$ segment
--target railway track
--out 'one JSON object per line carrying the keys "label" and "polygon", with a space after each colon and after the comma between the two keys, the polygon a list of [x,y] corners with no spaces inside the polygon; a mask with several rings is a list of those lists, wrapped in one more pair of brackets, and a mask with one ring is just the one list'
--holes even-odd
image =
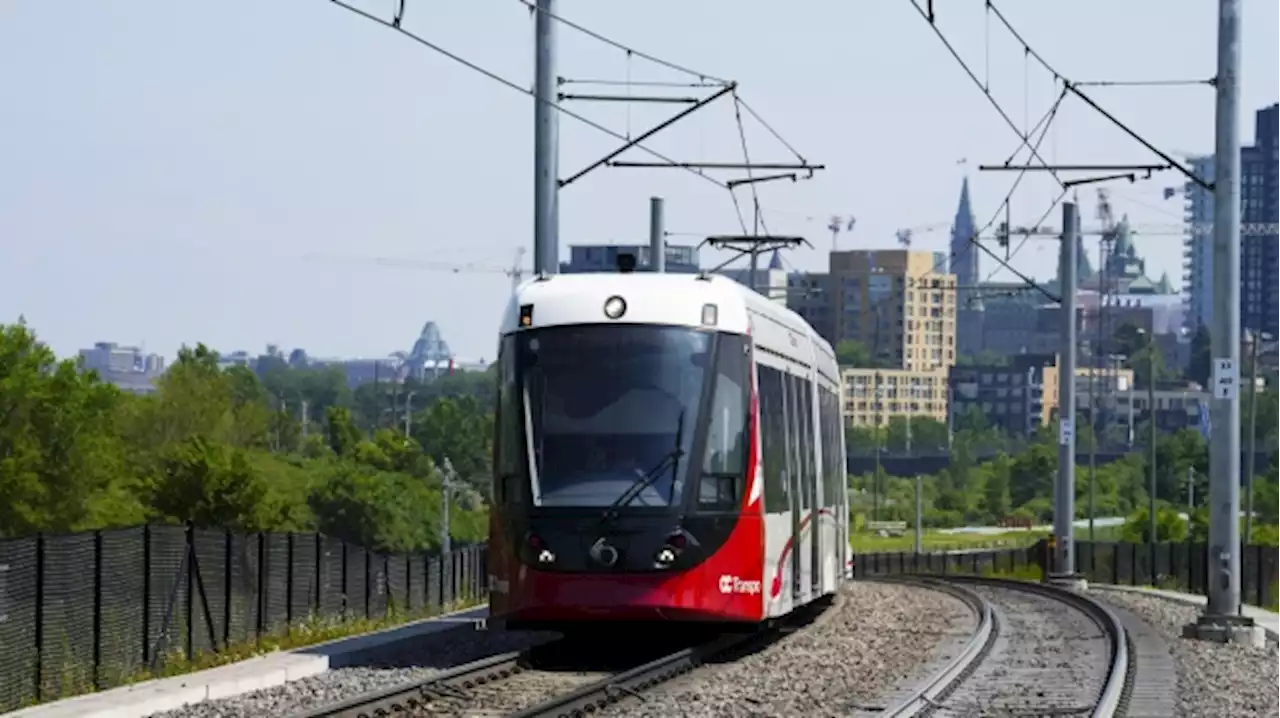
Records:
{"label": "railway track", "polygon": [[293,718],[379,718],[392,715],[405,718],[575,718],[593,713],[691,671],[704,662],[752,650],[800,623],[810,621],[826,607],[820,605],[769,631],[746,634],[721,634],[699,641],[694,637],[678,643],[656,642],[645,637],[585,642],[565,638],[545,643],[525,651],[503,654],[465,664],[429,677],[299,714]]}
{"label": "railway track", "polygon": [[1039,716],[1087,716],[1103,718],[1119,715],[1131,689],[1132,670],[1128,636],[1120,620],[1106,607],[1084,595],[1046,585],[1015,581],[972,577],[920,578],[904,580],[951,593],[972,606],[979,618],[976,630],[954,657],[925,680],[908,691],[878,715],[895,718],[922,716],[946,717],[996,715]]}

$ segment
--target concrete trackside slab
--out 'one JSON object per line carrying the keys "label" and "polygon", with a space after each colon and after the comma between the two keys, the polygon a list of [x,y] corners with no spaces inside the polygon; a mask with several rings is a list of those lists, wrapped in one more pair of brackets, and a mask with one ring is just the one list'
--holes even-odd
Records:
{"label": "concrete trackside slab", "polygon": [[6,714],[7,718],[144,718],[152,714],[204,701],[230,697],[276,686],[354,663],[370,651],[406,640],[476,622],[487,617],[488,607],[479,607],[416,622],[378,632],[260,656],[227,665],[183,675],[137,683],[97,693],[87,694],[40,705]]}
{"label": "concrete trackside slab", "polygon": [[[1185,593],[1161,589],[1133,586],[1122,586],[1107,584],[1091,584],[1089,589],[1137,593],[1155,596],[1171,601],[1197,607],[1204,607],[1207,603],[1207,596]],[[1280,615],[1267,610],[1246,604],[1242,604],[1242,614],[1251,619],[1265,631],[1268,640],[1275,641],[1280,640]]]}

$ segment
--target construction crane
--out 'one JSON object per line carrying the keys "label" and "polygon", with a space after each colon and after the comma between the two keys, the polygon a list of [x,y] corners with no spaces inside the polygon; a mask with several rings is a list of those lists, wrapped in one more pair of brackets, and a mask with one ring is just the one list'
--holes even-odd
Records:
{"label": "construction crane", "polygon": [[505,267],[475,263],[452,263],[439,261],[404,258],[374,257],[353,257],[312,253],[303,258],[307,262],[340,263],[347,266],[356,265],[366,265],[404,269],[413,269],[456,273],[480,273],[503,274],[510,277],[513,295],[525,276],[530,270],[523,266],[523,260],[527,248],[520,247],[515,250],[513,264],[509,267]]}
{"label": "construction crane", "polygon": [[836,251],[838,237],[841,231],[852,232],[856,224],[856,217],[851,215],[847,216],[833,215],[830,219],[827,229],[832,232],[832,251]]}

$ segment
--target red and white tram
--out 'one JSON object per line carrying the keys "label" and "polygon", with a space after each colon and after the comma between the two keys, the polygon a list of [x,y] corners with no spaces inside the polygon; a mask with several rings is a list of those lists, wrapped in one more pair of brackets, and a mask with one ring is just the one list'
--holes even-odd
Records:
{"label": "red and white tram", "polygon": [[518,289],[502,321],[500,352],[500,384],[494,443],[494,491],[488,561],[491,619],[510,628],[584,629],[603,623],[683,622],[757,624],[834,593],[844,580],[849,551],[840,374],[833,350],[799,315],[725,277],[684,274],[622,272],[560,275],[531,280]]}

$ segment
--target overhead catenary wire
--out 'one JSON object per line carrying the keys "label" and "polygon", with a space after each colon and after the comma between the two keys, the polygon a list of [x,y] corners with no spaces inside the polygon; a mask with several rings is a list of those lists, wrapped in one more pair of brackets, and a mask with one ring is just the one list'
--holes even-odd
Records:
{"label": "overhead catenary wire", "polygon": [[[912,6],[926,21],[948,51],[1008,126],[1025,142],[1029,142],[1028,134],[1019,129],[1016,123],[960,55],[951,42],[936,24],[931,20],[927,11],[919,5],[918,0],[908,0]],[[1033,151],[1032,158],[1049,167],[1049,164],[1040,155],[1038,151]],[[1057,176],[1056,172],[1049,172],[1060,185],[1061,181]],[[1055,78],[1061,77],[1055,73]],[[1028,48],[1028,52],[1033,52]]]}
{"label": "overhead catenary wire", "polygon": [[[631,142],[625,135],[573,111],[538,97],[532,90],[522,87],[516,83],[417,34],[367,11],[353,6],[343,0],[330,0],[331,3],[366,19],[396,32],[439,54],[512,90],[533,98],[535,102],[544,102],[560,113],[596,130],[624,142]],[[669,165],[681,169],[723,189],[727,189],[729,185],[696,168],[684,167],[668,156],[639,143],[631,145]]]}
{"label": "overhead catenary wire", "polygon": [[[743,109],[752,117],[802,164],[807,164],[805,157],[758,113],[745,102],[737,91],[735,83],[705,72],[699,71],[639,50],[555,13],[546,11],[530,0],[517,0],[532,13],[541,12],[554,21],[625,53],[628,60],[626,79],[622,81],[593,79],[561,80],[562,84],[572,82],[626,87],[629,94],[631,88],[640,86],[657,87],[685,87],[732,88],[735,117],[739,132],[748,179],[754,179],[741,113]],[[636,81],[631,76],[630,61],[634,56],[698,79],[696,83],[682,83],[655,81]],[[753,210],[753,225],[757,231],[763,229],[767,234],[758,192],[754,181],[748,181],[751,186]],[[744,235],[749,232],[733,183],[719,183],[729,192],[740,227]],[[628,129],[624,138],[630,142],[630,115],[628,111]],[[660,157],[669,164],[676,164],[667,158]],[[708,177],[703,172],[697,171],[698,176]]]}
{"label": "overhead catenary wire", "polygon": [[[1157,147],[1080,90],[1081,83],[1073,82],[1045,59],[1043,55],[1032,47],[1006,17],[993,0],[983,0],[988,13],[995,16],[1016,41],[1022,45],[1026,52],[1057,79],[1062,80],[1067,89],[1097,112],[1155,155],[1190,179],[1206,189],[1212,191],[1212,184],[1201,178],[1188,168]],[[959,60],[958,56],[947,39],[935,23],[930,22],[930,26]],[[913,6],[920,10],[916,0],[910,0]],[[1092,81],[1095,86],[1107,81]]]}

